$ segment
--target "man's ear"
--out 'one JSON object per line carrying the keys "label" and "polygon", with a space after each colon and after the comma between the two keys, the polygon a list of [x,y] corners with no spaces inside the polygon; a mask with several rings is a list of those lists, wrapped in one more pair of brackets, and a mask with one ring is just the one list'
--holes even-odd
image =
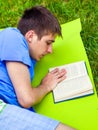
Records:
{"label": "man's ear", "polygon": [[25,35],[26,40],[30,43],[31,43],[33,35],[35,35],[35,32],[33,30],[29,30]]}

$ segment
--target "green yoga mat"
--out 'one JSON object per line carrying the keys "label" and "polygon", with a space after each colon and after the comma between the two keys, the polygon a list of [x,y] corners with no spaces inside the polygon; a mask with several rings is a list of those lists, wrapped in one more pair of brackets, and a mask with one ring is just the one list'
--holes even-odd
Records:
{"label": "green yoga mat", "polygon": [[35,77],[33,81],[32,80],[32,85],[35,86],[39,84],[41,80],[48,71],[48,68],[53,67],[58,65],[62,65],[68,63],[74,62],[82,60],[86,61],[88,72],[90,76],[93,86],[94,90],[94,94],[89,96],[84,96],[86,97],[79,98],[72,100],[62,102],[54,104],[52,92],[47,95],[40,104],[36,105],[35,108],[37,112],[50,117],[54,119],[56,119],[64,123],[74,127],[79,130],[98,130],[98,101],[94,83],[90,66],[85,49],[80,35],[81,28],[81,24],[80,19],[77,19],[75,20],[62,25],[63,40],[62,38],[57,38],[53,46],[53,54],[50,54],[42,59],[41,61],[36,64],[35,71]]}

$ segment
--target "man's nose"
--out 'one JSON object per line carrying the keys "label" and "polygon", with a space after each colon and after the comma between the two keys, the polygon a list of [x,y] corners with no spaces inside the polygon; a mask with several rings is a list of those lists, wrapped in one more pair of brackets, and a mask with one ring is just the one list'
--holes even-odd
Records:
{"label": "man's nose", "polygon": [[47,52],[50,53],[52,53],[52,46],[51,44],[48,48]]}

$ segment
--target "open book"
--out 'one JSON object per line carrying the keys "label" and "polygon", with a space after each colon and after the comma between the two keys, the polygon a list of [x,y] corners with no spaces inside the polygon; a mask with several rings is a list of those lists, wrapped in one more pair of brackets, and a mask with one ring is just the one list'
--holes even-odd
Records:
{"label": "open book", "polygon": [[84,61],[81,61],[73,63],[60,66],[57,66],[49,69],[49,71],[50,71],[56,68],[61,68],[59,69],[65,68],[67,72],[66,77],[66,79],[61,82],[57,84],[56,88],[53,90],[54,102],[59,102],[65,100],[67,100],[79,97],[84,96],[91,94],[93,94],[94,93],[92,84],[87,71],[86,64]]}

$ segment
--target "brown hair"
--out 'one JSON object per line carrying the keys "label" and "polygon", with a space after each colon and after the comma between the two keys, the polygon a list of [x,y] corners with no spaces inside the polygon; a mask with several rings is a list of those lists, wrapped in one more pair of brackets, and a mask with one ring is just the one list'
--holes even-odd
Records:
{"label": "brown hair", "polygon": [[26,9],[24,12],[24,13],[19,22],[17,27],[21,32],[24,36],[29,30],[34,30],[35,32],[38,36],[40,38],[44,35],[46,35],[50,33],[60,35],[58,36],[62,36],[61,32],[61,28],[59,23],[55,16],[47,9],[45,7],[41,6],[36,6],[29,9]]}

